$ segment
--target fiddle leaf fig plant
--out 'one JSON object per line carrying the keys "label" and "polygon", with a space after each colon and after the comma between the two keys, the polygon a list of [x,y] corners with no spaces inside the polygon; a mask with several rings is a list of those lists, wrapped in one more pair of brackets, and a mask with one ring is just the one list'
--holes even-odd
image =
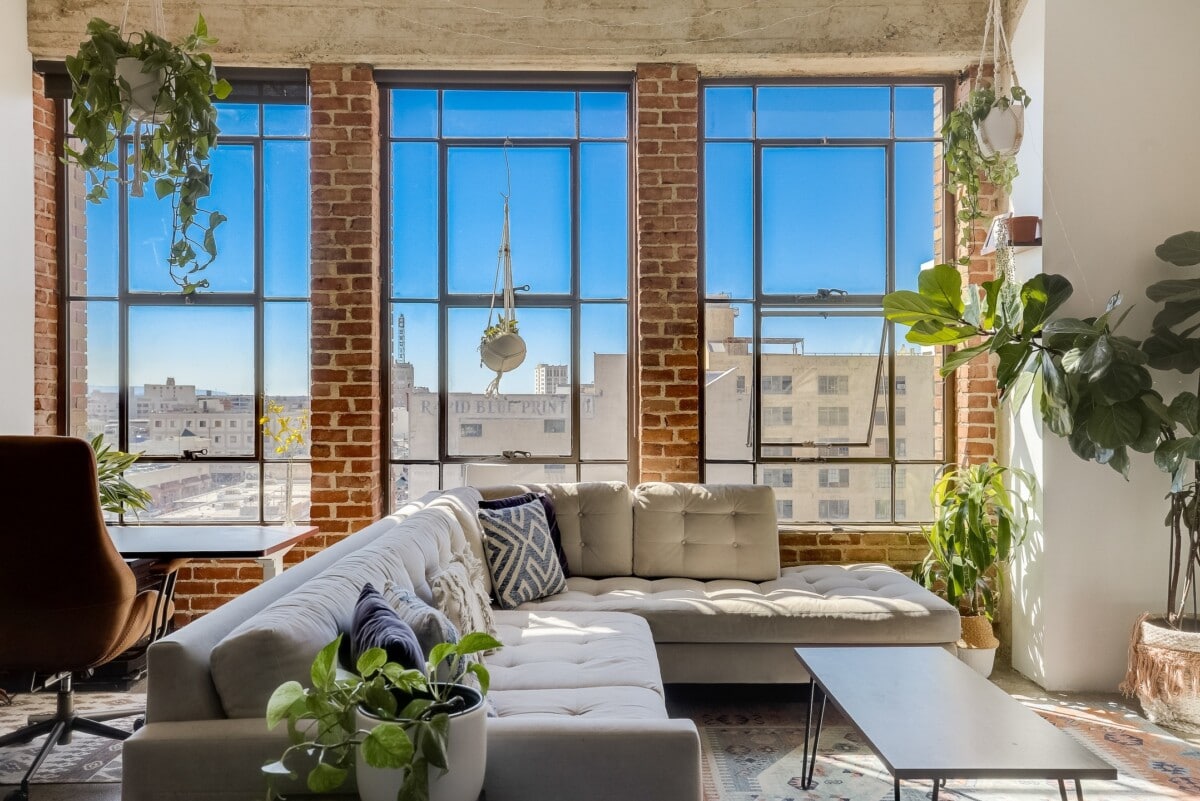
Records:
{"label": "fiddle leaf fig plant", "polygon": [[[1156,385],[1174,389],[1180,374],[1191,375],[1200,367],[1200,278],[1167,279],[1146,288],[1147,298],[1161,305],[1144,340],[1120,333],[1128,312],[1119,313],[1122,297],[1115,294],[1097,317],[1053,317],[1073,292],[1070,282],[1060,275],[1040,274],[1018,286],[1001,278],[964,288],[956,266],[940,265],[921,273],[917,291],[893,292],[883,299],[885,317],[909,328],[906,339],[917,344],[963,346],[947,355],[941,373],[946,374],[975,359],[996,357],[999,397],[1020,407],[1034,385],[1037,410],[1046,429],[1065,439],[1078,458],[1104,464],[1128,478],[1133,451],[1150,455],[1169,481],[1167,525],[1170,533],[1166,618],[1171,625],[1178,625],[1195,586],[1200,555],[1200,390],[1179,392],[1168,400]],[[1167,238],[1155,251],[1160,258],[1181,268],[1200,265],[1200,232],[1191,231]]]}
{"label": "fiddle leaf fig plant", "polygon": [[[170,197],[172,206],[172,238],[166,261],[172,279],[186,295],[209,286],[208,279],[196,277],[217,257],[215,230],[226,218],[221,213],[200,206],[211,190],[210,151],[216,144],[219,131],[214,100],[226,99],[232,88],[226,80],[217,78],[210,55],[203,51],[217,41],[208,34],[206,21],[200,15],[192,32],[178,45],[148,30],[124,36],[119,28],[99,18],[91,19],[77,55],[65,59],[73,90],[69,118],[70,129],[63,159],[84,169],[89,177],[88,200],[97,204],[109,196],[110,181],[130,185],[133,196],[141,196],[143,184],[151,184],[159,199]],[[129,80],[118,75],[118,61],[129,58],[141,63],[140,76],[162,81],[150,109],[136,109]],[[128,163],[123,173],[118,148],[129,142]]]}
{"label": "fiddle leaf fig plant", "polygon": [[994,107],[1006,108],[1015,104],[1027,107],[1032,100],[1022,87],[1015,85],[1006,93],[997,94],[993,86],[986,84],[972,90],[964,102],[948,114],[941,132],[945,142],[944,159],[947,171],[947,186],[957,192],[961,202],[956,215],[959,233],[959,245],[969,251],[972,245],[975,222],[985,217],[980,204],[981,184],[986,181],[1010,195],[1013,181],[1019,173],[1015,155],[1000,153],[985,154],[980,145],[978,128]]}

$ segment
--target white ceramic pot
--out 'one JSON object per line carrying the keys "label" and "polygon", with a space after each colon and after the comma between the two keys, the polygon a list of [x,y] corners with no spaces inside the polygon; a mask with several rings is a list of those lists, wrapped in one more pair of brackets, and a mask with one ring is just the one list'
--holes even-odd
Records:
{"label": "white ceramic pot", "polygon": [[975,126],[980,151],[984,157],[990,157],[994,154],[1005,156],[1015,155],[1020,148],[1023,138],[1024,106],[1018,103],[1010,103],[1006,106],[994,105],[985,118]]}
{"label": "white ceramic pot", "polygon": [[129,88],[128,92],[121,86],[122,97],[128,103],[130,117],[137,122],[159,123],[165,120],[166,112],[155,112],[157,98],[166,81],[166,71],[161,69],[143,73],[143,62],[136,58],[127,57],[116,60],[116,74]]}
{"label": "white ceramic pot", "polygon": [[522,337],[515,333],[503,333],[493,338],[481,343],[480,349],[483,363],[490,369],[499,372],[507,372],[517,368],[524,360],[526,356],[526,345]]}
{"label": "white ceramic pot", "polygon": [[957,652],[959,659],[985,678],[989,678],[993,670],[996,648],[972,648],[958,647]]}
{"label": "white ceramic pot", "polygon": [[[476,801],[482,789],[486,764],[486,708],[481,694],[475,689],[458,685],[455,690],[468,698],[468,709],[450,716],[447,756],[448,771],[443,774],[440,768],[429,767],[429,801]],[[406,772],[402,769],[384,769],[371,767],[365,763],[360,750],[356,755],[356,777],[359,796],[362,801],[395,801]],[[379,723],[380,719],[359,709],[357,715],[359,728],[369,730]]]}

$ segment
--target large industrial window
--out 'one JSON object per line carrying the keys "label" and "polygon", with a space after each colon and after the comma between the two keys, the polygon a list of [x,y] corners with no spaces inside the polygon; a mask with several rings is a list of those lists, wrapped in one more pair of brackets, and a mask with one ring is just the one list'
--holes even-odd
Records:
{"label": "large industrial window", "polygon": [[[388,327],[385,351],[391,498],[395,506],[435,488],[523,481],[629,480],[629,453],[630,119],[629,82],[533,87],[396,83],[385,87]],[[511,257],[518,326],[528,350],[520,366],[502,375],[496,395],[486,391],[495,374],[481,365],[479,345],[493,306],[502,306],[497,276],[505,194],[510,197]]]}
{"label": "large industrial window", "polygon": [[[168,275],[167,254],[171,237],[171,199],[158,199],[150,186],[141,198],[115,187],[99,205],[84,202],[89,180],[75,168],[60,167],[65,178],[64,273],[64,355],[71,380],[66,384],[66,433],[90,438],[100,433],[114,447],[143,454],[128,478],[151,493],[153,505],[139,517],[159,523],[283,521],[286,463],[257,431],[265,396],[295,419],[309,410],[309,122],[306,79],[301,72],[278,80],[244,80],[229,74],[235,94],[218,106],[221,139],[212,152],[213,191],[201,208],[221,211],[229,219],[216,230],[217,258],[201,275],[211,286],[184,297]],[[310,474],[307,449],[296,454],[293,516],[308,517]]]}
{"label": "large industrial window", "polygon": [[[884,293],[916,286],[918,271],[943,259],[940,129],[947,84],[915,80],[843,83],[713,81],[703,86],[702,237],[705,385],[702,402],[705,480],[773,484],[782,516],[791,521],[909,522],[929,518],[926,489],[946,453],[942,388],[935,349],[913,347],[879,314]],[[773,479],[781,463],[793,464],[794,482],[786,487]],[[904,486],[894,479],[898,469],[914,473]],[[818,496],[832,487],[840,490],[837,499]]]}

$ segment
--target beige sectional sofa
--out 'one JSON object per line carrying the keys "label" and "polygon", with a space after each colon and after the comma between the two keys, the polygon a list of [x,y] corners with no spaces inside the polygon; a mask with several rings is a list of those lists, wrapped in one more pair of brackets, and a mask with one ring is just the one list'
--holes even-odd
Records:
{"label": "beige sectional sofa", "polygon": [[[496,717],[489,720],[485,790],[488,801],[525,801],[531,799],[699,801],[701,746],[693,723],[667,717],[664,682],[800,682],[806,680],[790,651],[798,643],[846,642],[949,645],[958,639],[958,616],[952,608],[892,569],[877,565],[780,568],[773,496],[769,488],[697,485],[592,483],[537,486],[553,499],[571,574],[566,592],[494,614],[503,649],[488,657]],[[482,535],[475,516],[481,493],[465,487],[425,496],[150,647],[147,725],[125,743],[122,798],[126,801],[196,801],[261,798],[264,786],[257,768],[283,750],[285,734],[267,731],[262,715],[270,691],[285,679],[303,679],[317,649],[347,628],[361,584],[392,581],[431,601],[430,579],[467,549],[482,559]],[[504,497],[527,487],[484,489],[488,497]]]}

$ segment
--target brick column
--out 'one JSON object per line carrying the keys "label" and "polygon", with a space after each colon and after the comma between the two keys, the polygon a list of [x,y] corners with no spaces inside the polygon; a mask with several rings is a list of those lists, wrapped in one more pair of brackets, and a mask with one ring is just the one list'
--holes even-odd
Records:
{"label": "brick column", "polygon": [[698,70],[690,65],[646,64],[637,68],[636,116],[637,120],[637,309],[639,338],[638,397],[639,473],[642,481],[697,481],[700,475],[699,408],[701,387],[700,364],[700,298],[698,292]]}
{"label": "brick column", "polygon": [[[976,360],[967,366],[959,368],[955,375],[955,397],[956,451],[952,457],[959,464],[975,464],[996,458],[998,392],[996,377],[997,360],[993,357],[987,360]],[[999,189],[989,183],[982,183],[980,191],[980,208],[986,217],[975,223],[974,238],[969,252],[957,244],[959,237],[957,227],[954,231],[955,253],[957,258],[969,257],[969,263],[961,268],[964,283],[979,284],[995,277],[995,257],[979,255],[987,232],[987,225],[994,215],[1007,209],[1007,199]],[[958,84],[957,89],[956,105],[964,101],[977,79],[976,69],[972,69],[969,79]]]}
{"label": "brick column", "polygon": [[58,397],[60,369],[58,363],[59,272],[58,267],[57,196],[57,160],[55,150],[56,140],[57,108],[54,101],[45,96],[43,75],[34,73],[32,77],[33,107],[35,208],[34,213],[34,269],[35,273],[34,322],[34,433],[40,435],[59,434]]}
{"label": "brick column", "polygon": [[298,550],[302,556],[316,551],[381,517],[383,487],[380,305],[380,156],[378,91],[369,65],[322,64],[311,67],[312,305],[312,409],[311,420],[312,496],[311,519],[323,536]]}

